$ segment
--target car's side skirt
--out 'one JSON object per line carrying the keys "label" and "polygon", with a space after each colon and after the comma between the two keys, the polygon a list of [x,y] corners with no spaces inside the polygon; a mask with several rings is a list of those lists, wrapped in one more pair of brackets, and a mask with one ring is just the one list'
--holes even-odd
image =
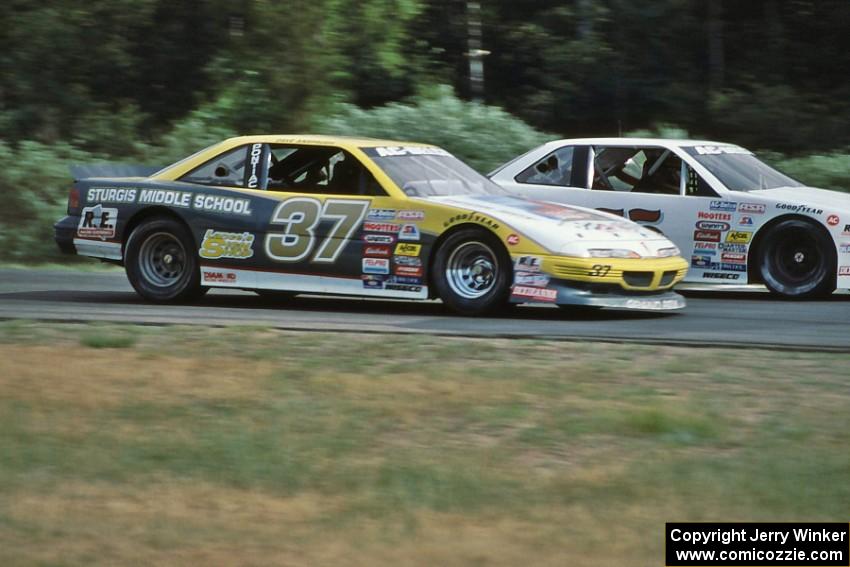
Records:
{"label": "car's side skirt", "polygon": [[121,243],[74,238],[73,243],[78,255],[86,256],[95,258],[99,258],[115,260],[123,260]]}

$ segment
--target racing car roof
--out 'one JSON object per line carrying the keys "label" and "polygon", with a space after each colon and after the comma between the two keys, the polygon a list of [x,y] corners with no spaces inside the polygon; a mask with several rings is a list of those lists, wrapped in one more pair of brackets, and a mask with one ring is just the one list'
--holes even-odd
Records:
{"label": "racing car roof", "polygon": [[620,145],[624,146],[633,145],[650,145],[676,147],[686,147],[698,145],[705,145],[720,146],[735,145],[727,142],[720,142],[705,140],[662,138],[622,137],[611,137],[607,138],[594,138],[562,139],[550,141],[545,144],[547,146],[560,146],[569,144],[582,145]]}

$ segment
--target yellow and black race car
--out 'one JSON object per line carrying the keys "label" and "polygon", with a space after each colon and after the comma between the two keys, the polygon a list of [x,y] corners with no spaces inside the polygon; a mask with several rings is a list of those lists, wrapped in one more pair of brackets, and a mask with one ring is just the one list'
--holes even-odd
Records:
{"label": "yellow and black race car", "polygon": [[71,187],[67,216],[55,225],[55,239],[63,251],[122,263],[135,290],[147,300],[161,302],[190,300],[212,287],[238,288],[273,293],[307,293],[417,299],[439,298],[456,312],[479,315],[510,303],[532,302],[652,310],[674,310],[684,307],[684,299],[670,289],[685,276],[687,266],[676,247],[661,235],[622,218],[582,208],[515,198],[441,148],[416,143],[331,137],[266,135],[234,138],[216,144],[147,177],[80,179]]}

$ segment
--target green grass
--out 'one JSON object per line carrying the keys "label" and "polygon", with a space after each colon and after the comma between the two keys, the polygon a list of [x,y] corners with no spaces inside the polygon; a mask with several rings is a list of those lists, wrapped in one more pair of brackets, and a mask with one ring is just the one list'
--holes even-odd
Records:
{"label": "green grass", "polygon": [[0,511],[0,562],[7,564],[177,563],[434,564],[661,564],[664,521],[797,520],[844,520],[850,505],[850,418],[845,355],[524,341],[284,332],[260,328],[221,329],[52,324],[0,321]]}

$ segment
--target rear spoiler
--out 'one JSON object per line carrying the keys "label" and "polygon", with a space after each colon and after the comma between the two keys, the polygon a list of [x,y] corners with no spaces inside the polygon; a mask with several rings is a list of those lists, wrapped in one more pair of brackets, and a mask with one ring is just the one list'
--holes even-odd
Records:
{"label": "rear spoiler", "polygon": [[148,177],[163,168],[158,166],[135,165],[129,164],[105,162],[107,163],[76,165],[71,165],[69,169],[74,179],[77,180],[89,178],[99,178]]}

